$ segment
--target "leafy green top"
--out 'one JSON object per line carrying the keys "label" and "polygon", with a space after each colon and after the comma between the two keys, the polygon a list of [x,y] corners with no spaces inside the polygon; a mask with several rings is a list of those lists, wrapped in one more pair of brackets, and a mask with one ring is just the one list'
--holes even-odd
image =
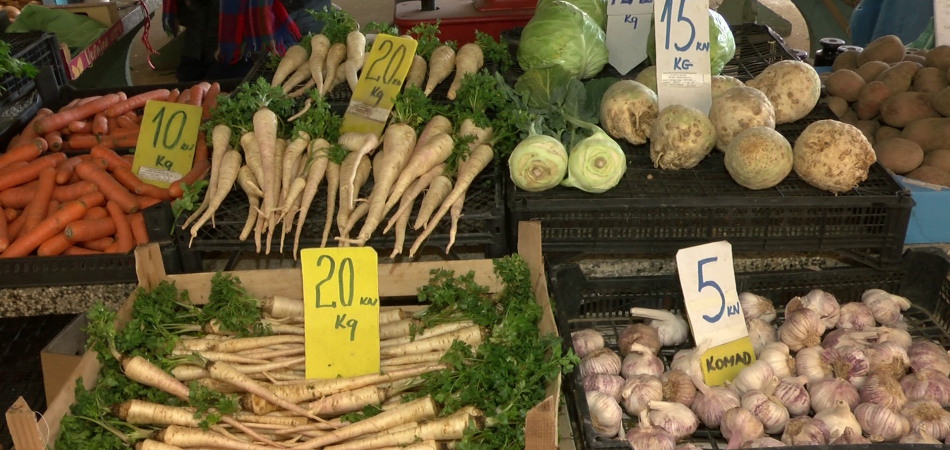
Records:
{"label": "leafy green top", "polygon": [[301,132],[305,132],[313,139],[322,138],[330,142],[335,142],[339,137],[339,130],[342,123],[342,117],[331,110],[330,106],[315,88],[306,92],[312,105],[303,115],[294,120],[291,135],[295,137]]}
{"label": "leafy green top", "polygon": [[443,107],[435,104],[426,96],[421,88],[414,86],[409,86],[404,89],[394,97],[393,102],[392,119],[394,123],[402,123],[413,127],[417,132],[435,115],[444,113]]}
{"label": "leafy green top", "polygon": [[452,105],[450,115],[455,123],[460,124],[467,119],[471,120],[475,126],[482,128],[491,127],[493,136],[490,142],[496,158],[505,158],[522,138],[527,136],[528,126],[534,118],[524,106],[517,94],[508,86],[500,74],[491,75],[484,69],[479,72],[465,75]]}
{"label": "leafy green top", "polygon": [[34,78],[38,72],[36,68],[31,64],[15,58],[11,54],[11,50],[10,44],[4,41],[0,41],[0,76],[11,74],[16,77],[21,77]]}
{"label": "leafy green top", "polygon": [[219,97],[216,106],[210,110],[211,118],[202,125],[202,130],[205,130],[209,139],[214,126],[221,124],[229,126],[232,130],[232,144],[236,144],[243,133],[253,130],[253,116],[260,108],[269,108],[278,118],[278,136],[286,137],[290,130],[286,120],[294,111],[295,101],[282,91],[280,87],[273,87],[263,78],[258,78],[254,83],[242,83],[231,95]]}
{"label": "leafy green top", "polygon": [[207,304],[200,309],[198,322],[203,324],[215,320],[219,323],[222,330],[237,333],[240,337],[270,335],[270,326],[262,324],[258,300],[251,296],[241,284],[239,278],[232,275],[218,272],[212,277],[211,286]]}
{"label": "leafy green top", "polygon": [[511,56],[509,53],[508,46],[504,43],[496,40],[491,36],[485,33],[475,30],[476,39],[476,43],[482,50],[484,59],[486,62],[490,61],[495,63],[498,72],[504,73],[509,69],[511,61]]}
{"label": "leafy green top", "polygon": [[436,20],[435,24],[421,22],[411,28],[410,33],[415,36],[418,43],[416,49],[416,53],[424,58],[428,61],[432,53],[441,43],[437,36],[440,32],[439,28],[440,20]]}
{"label": "leafy green top", "polygon": [[326,7],[320,11],[309,10],[308,12],[317,20],[324,24],[321,34],[327,37],[331,44],[338,43],[345,43],[348,34],[353,31],[359,29],[359,25],[355,18],[342,9],[338,9],[331,7]]}
{"label": "leafy green top", "polygon": [[365,34],[385,34],[393,36],[398,36],[399,32],[398,28],[395,24],[391,23],[379,22],[369,22],[364,28]]}
{"label": "leafy green top", "polygon": [[[193,211],[200,203],[201,198],[200,194],[209,183],[207,180],[197,180],[190,185],[184,184],[184,182],[180,182],[183,193],[182,197],[174,200],[171,204],[174,217],[173,223],[177,223],[179,216],[186,211]],[[171,232],[173,235],[176,227],[173,226]]]}
{"label": "leafy green top", "polygon": [[194,418],[202,418],[198,425],[206,431],[212,426],[219,422],[222,414],[229,415],[239,412],[240,408],[238,397],[233,394],[223,394],[213,390],[205,385],[201,385],[194,381],[192,381],[188,384],[189,388],[189,405],[195,408]]}

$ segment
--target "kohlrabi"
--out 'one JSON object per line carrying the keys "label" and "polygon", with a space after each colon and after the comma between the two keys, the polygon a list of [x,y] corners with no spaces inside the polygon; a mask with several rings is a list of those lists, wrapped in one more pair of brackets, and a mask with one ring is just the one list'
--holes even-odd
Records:
{"label": "kohlrabi", "polygon": [[565,176],[568,166],[568,155],[562,143],[553,137],[537,133],[536,126],[532,123],[529,137],[520,142],[512,152],[508,160],[510,177],[513,182],[518,188],[531,192],[540,192],[556,186],[561,183]]}
{"label": "kohlrabi", "polygon": [[600,128],[595,125],[577,120],[572,118],[568,118],[573,124],[591,131],[592,135],[579,141],[570,151],[568,165],[568,176],[561,184],[567,187],[575,187],[588,193],[602,193],[616,186],[624,175],[627,167],[625,154],[619,144],[615,141]]}

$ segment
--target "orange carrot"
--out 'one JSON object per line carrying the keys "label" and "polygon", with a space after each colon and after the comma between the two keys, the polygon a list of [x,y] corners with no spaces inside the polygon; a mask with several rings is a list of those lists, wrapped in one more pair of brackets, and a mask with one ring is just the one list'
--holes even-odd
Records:
{"label": "orange carrot", "polygon": [[70,148],[75,150],[84,149],[90,149],[94,146],[99,144],[99,138],[95,135],[84,133],[75,133],[70,135],[67,141]]}
{"label": "orange carrot", "polygon": [[102,252],[115,243],[115,239],[112,237],[105,237],[97,240],[84,242],[80,243],[79,245],[87,249]]}
{"label": "orange carrot", "polygon": [[34,181],[23,185],[1,191],[0,192],[0,203],[9,208],[22,209],[28,205],[35,196],[38,183]]}
{"label": "orange carrot", "polygon": [[78,199],[85,195],[100,191],[97,185],[89,181],[82,180],[77,182],[62,186],[57,186],[53,191],[52,198],[62,203]]}
{"label": "orange carrot", "polygon": [[67,183],[69,179],[72,175],[75,167],[83,159],[77,156],[76,157],[72,157],[63,162],[57,169],[56,180],[57,184],[62,185]]}
{"label": "orange carrot", "polygon": [[139,210],[143,210],[149,207],[161,202],[161,200],[152,197],[140,196],[135,196]]}
{"label": "orange carrot", "polygon": [[29,164],[25,161],[17,161],[8,165],[2,169],[0,169],[0,177],[1,177],[9,173],[12,173],[19,170]]}
{"label": "orange carrot", "polygon": [[140,212],[128,216],[128,220],[130,225],[133,237],[136,245],[140,245],[147,244],[149,241],[147,230],[144,220],[144,215]]}
{"label": "orange carrot", "polygon": [[62,254],[65,255],[92,255],[101,254],[103,252],[77,246],[73,246],[66,249]]}
{"label": "orange carrot", "polygon": [[77,105],[80,99],[78,98],[72,100],[67,104],[60,108],[58,111],[64,111],[69,109]]}
{"label": "orange carrot", "polygon": [[204,89],[198,84],[191,87],[189,94],[188,104],[195,106],[201,106],[202,104]]}
{"label": "orange carrot", "polygon": [[138,203],[134,195],[131,193],[114,178],[109,174],[100,168],[89,162],[82,162],[76,166],[75,172],[84,180],[93,182],[106,197],[106,198],[119,204],[125,213],[133,213],[138,211]]}
{"label": "orange carrot", "polygon": [[17,218],[19,214],[17,210],[13,208],[6,207],[2,209],[3,213],[3,216],[8,224]]}
{"label": "orange carrot", "polygon": [[109,148],[136,148],[138,137],[138,131],[136,128],[133,133],[121,135],[109,136],[100,144]]}
{"label": "orange carrot", "polygon": [[123,115],[116,117],[116,123],[118,128],[131,129],[139,129],[139,125],[133,119]]}
{"label": "orange carrot", "polygon": [[112,176],[131,192],[137,195],[141,195],[154,198],[161,200],[170,200],[171,198],[168,194],[167,189],[163,189],[153,185],[146,183],[141,180],[127,168],[117,168],[112,171]]}
{"label": "orange carrot", "polygon": [[[0,214],[0,252],[4,251],[8,247],[10,243],[8,232],[8,226],[7,219],[4,214]],[[142,223],[143,227],[144,227],[144,222]]]}
{"label": "orange carrot", "polygon": [[128,119],[134,121],[132,122],[139,123],[135,120],[137,119],[137,115],[135,111],[126,111],[128,112],[122,114],[122,116],[126,117]]}
{"label": "orange carrot", "polygon": [[116,118],[111,117],[107,117],[107,129],[110,130],[117,130],[119,127]]}
{"label": "orange carrot", "polygon": [[73,121],[68,124],[68,129],[73,133],[77,133],[92,134],[92,126],[91,122],[87,121]]}
{"label": "orange carrot", "polygon": [[33,124],[33,128],[37,135],[44,135],[50,131],[57,130],[76,120],[82,120],[101,112],[121,100],[120,96],[115,94],[110,94],[62,112],[58,112],[42,118]]}
{"label": "orange carrot", "polygon": [[8,235],[11,243],[13,243],[17,238],[22,230],[26,220],[26,215],[22,213],[14,220],[9,222],[8,229]]}
{"label": "orange carrot", "polygon": [[128,98],[126,93],[121,91],[120,91],[116,93],[119,97],[121,102],[122,101],[126,101]]}
{"label": "orange carrot", "polygon": [[36,114],[21,132],[21,133],[13,137],[7,145],[6,150],[8,151],[13,148],[39,137],[32,128],[33,123],[46,116],[52,114],[52,111],[46,108],[41,108]]}
{"label": "orange carrot", "polygon": [[178,100],[180,93],[179,89],[176,88],[171,90],[168,96],[165,100],[167,102],[174,103]]}
{"label": "orange carrot", "polygon": [[183,195],[183,190],[182,185],[191,185],[197,180],[205,177],[210,168],[210,162],[206,159],[196,159],[192,169],[183,177],[170,185],[168,189],[169,195],[173,198],[181,198]]}
{"label": "orange carrot", "polygon": [[121,156],[122,158],[123,159],[127,161],[130,165],[134,163],[134,155],[132,154],[126,154]]}
{"label": "orange carrot", "polygon": [[205,160],[209,160],[208,145],[205,132],[199,132],[198,136],[198,140],[196,143],[195,152],[194,156],[193,161]]}
{"label": "orange carrot", "polygon": [[11,187],[18,186],[37,179],[42,171],[47,168],[54,168],[61,161],[66,159],[66,155],[59,153],[54,153],[35,160],[17,171],[5,174],[0,180],[0,191],[4,190]]}
{"label": "orange carrot", "polygon": [[109,215],[105,208],[100,206],[96,206],[88,209],[86,213],[81,220],[87,220],[100,219],[109,217]]}
{"label": "orange carrot", "polygon": [[136,95],[126,100],[110,106],[105,112],[108,117],[116,117],[128,111],[144,108],[148,100],[160,100],[167,99],[170,93],[170,91],[166,89],[157,89],[155,90]]}
{"label": "orange carrot", "polygon": [[84,219],[78,220],[68,225],[64,231],[65,236],[73,243],[91,241],[101,238],[115,235],[117,231],[115,222],[111,217],[111,212],[109,217],[98,219]]}
{"label": "orange carrot", "polygon": [[100,193],[93,193],[74,201],[68,202],[52,215],[41,222],[35,228],[24,230],[24,234],[11,243],[9,247],[2,253],[0,253],[0,258],[10,258],[27,256],[44,242],[63,230],[70,223],[81,218],[89,207],[96,206],[103,202],[105,197]]}
{"label": "orange carrot", "polygon": [[221,90],[220,84],[217,82],[213,82],[210,86],[207,92],[201,105],[203,109],[202,116],[202,120],[206,120],[210,119],[210,109],[216,106],[216,99]]}
{"label": "orange carrot", "polygon": [[51,151],[59,151],[62,149],[62,145],[63,141],[61,133],[58,131],[54,131],[44,136],[44,140],[48,143],[48,146]]}
{"label": "orange carrot", "polygon": [[90,154],[93,158],[101,158],[107,162],[107,170],[112,171],[117,168],[124,168],[131,169],[132,164],[123,159],[113,150],[102,146],[96,146],[91,149]]}
{"label": "orange carrot", "polygon": [[126,253],[132,250],[135,244],[130,225],[122,208],[115,202],[110,200],[105,206],[115,224],[115,235],[117,250],[120,253]]}
{"label": "orange carrot", "polygon": [[28,142],[9,149],[0,156],[0,169],[14,162],[21,161],[29,162],[35,159],[48,148],[47,142],[43,139],[37,138]]}
{"label": "orange carrot", "polygon": [[24,213],[26,220],[24,227],[29,230],[34,228],[45,218],[55,184],[56,170],[50,166],[41,171],[39,178],[39,183],[37,187],[35,196],[29,205],[25,208]]}
{"label": "orange carrot", "polygon": [[37,249],[37,256],[56,256],[61,254],[66,250],[74,245],[74,242],[67,239],[63,233],[57,233],[52,237],[43,242]]}
{"label": "orange carrot", "polygon": [[107,134],[110,129],[106,115],[102,112],[98,112],[94,117],[92,123],[92,130],[94,135],[99,136]]}

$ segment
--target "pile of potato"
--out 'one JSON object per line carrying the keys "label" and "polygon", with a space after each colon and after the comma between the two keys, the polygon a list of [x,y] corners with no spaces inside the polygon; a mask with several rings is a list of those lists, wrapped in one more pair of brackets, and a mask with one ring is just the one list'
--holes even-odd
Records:
{"label": "pile of potato", "polygon": [[950,187],[950,46],[939,46],[929,51],[906,49],[897,36],[884,36],[872,42],[862,51],[848,51],[837,57],[830,73],[821,74],[828,96],[824,100],[841,121],[853,125],[862,131],[873,146],[878,161],[892,172],[932,184]]}

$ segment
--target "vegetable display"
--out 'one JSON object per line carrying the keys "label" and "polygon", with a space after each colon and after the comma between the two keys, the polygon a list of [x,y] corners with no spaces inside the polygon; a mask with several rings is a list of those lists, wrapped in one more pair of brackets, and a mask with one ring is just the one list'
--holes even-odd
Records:
{"label": "vegetable display", "polygon": [[520,38],[517,57],[519,65],[523,70],[540,69],[558,66],[564,69],[570,76],[584,79],[592,77],[601,71],[608,59],[604,29],[592,18],[581,9],[573,4],[564,0],[551,0],[545,2],[525,26]]}

